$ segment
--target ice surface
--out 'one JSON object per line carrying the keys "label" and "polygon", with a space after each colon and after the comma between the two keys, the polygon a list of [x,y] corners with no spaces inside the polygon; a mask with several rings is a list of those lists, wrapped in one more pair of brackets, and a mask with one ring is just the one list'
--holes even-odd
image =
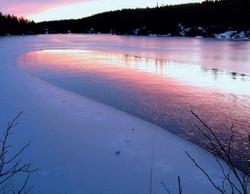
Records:
{"label": "ice surface", "polygon": [[28,51],[44,49],[62,49],[76,47],[84,43],[69,43],[67,38],[58,36],[28,36],[26,37],[16,37],[0,38],[0,86],[1,90],[0,99],[0,128],[3,129],[7,121],[20,111],[25,111],[13,137],[15,145],[20,145],[29,140],[33,142],[23,157],[23,161],[30,161],[34,167],[40,168],[38,172],[32,175],[30,184],[34,186],[33,193],[60,193],[113,194],[138,194],[149,193],[149,185],[153,143],[155,137],[155,151],[153,163],[153,193],[166,193],[161,184],[161,180],[168,186],[172,193],[176,193],[177,185],[177,175],[182,178],[185,193],[202,193],[207,194],[216,193],[206,179],[184,154],[186,150],[201,163],[216,180],[221,181],[219,168],[211,155],[198,147],[158,127],[120,111],[86,98],[54,86],[31,76],[17,68],[16,59],[19,55]]}

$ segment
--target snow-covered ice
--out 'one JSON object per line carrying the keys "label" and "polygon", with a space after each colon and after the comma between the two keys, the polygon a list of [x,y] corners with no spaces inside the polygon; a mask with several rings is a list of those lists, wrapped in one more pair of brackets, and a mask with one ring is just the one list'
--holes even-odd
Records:
{"label": "snow-covered ice", "polygon": [[20,120],[14,138],[16,147],[31,139],[32,143],[22,159],[31,162],[33,166],[39,168],[38,172],[32,175],[30,184],[34,186],[32,193],[60,193],[113,194],[140,194],[149,193],[150,172],[151,168],[153,143],[155,138],[155,151],[153,163],[153,193],[166,193],[161,184],[161,180],[168,186],[172,193],[176,193],[177,185],[177,176],[182,177],[184,193],[189,194],[193,193],[206,194],[216,193],[207,180],[185,155],[186,150],[199,161],[216,180],[221,181],[221,174],[212,155],[197,146],[178,137],[161,128],[103,104],[57,87],[33,77],[17,68],[16,58],[21,54],[28,51],[44,49],[61,49],[74,48],[84,45],[82,42],[72,44],[67,42],[67,38],[60,38],[45,35],[45,36],[11,37],[0,38],[0,86],[1,90],[0,99],[0,128],[3,129],[7,122],[19,112],[24,110],[24,114]]}

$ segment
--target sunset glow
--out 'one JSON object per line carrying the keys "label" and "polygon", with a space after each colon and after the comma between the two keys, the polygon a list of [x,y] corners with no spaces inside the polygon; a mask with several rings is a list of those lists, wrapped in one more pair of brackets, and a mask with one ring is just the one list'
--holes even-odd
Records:
{"label": "sunset glow", "polygon": [[177,4],[191,2],[200,2],[203,0],[146,0],[148,1],[142,0],[128,0],[124,1],[120,0],[57,0],[47,1],[49,0],[41,1],[36,1],[26,0],[22,1],[16,0],[1,0],[1,5],[0,12],[14,14],[18,16],[23,16],[29,19],[36,21],[43,21],[50,20],[65,19],[80,18],[103,12],[108,11],[126,8],[137,8],[154,7],[157,5]]}

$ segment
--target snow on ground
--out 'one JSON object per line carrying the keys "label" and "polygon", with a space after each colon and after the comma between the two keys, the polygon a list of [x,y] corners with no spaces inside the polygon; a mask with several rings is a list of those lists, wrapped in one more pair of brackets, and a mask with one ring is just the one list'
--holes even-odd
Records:
{"label": "snow on ground", "polygon": [[215,37],[219,39],[226,39],[241,40],[247,40],[250,38],[247,35],[247,33],[243,31],[239,32],[235,31],[227,31],[219,34],[215,34]]}
{"label": "snow on ground", "polygon": [[43,49],[73,47],[73,45],[65,43],[66,39],[57,38],[57,43],[47,36],[31,36],[27,37],[16,37],[0,38],[0,86],[1,90],[0,99],[0,128],[3,129],[6,124],[18,112],[23,110],[24,114],[13,138],[16,146],[20,145],[29,140],[33,142],[23,156],[23,160],[32,162],[33,166],[40,170],[32,176],[30,184],[34,186],[33,193],[59,194],[64,193],[76,194],[80,193],[93,194],[140,194],[149,193],[150,177],[153,143],[155,137],[155,151],[153,162],[153,193],[161,194],[166,192],[162,186],[161,181],[165,182],[173,193],[176,193],[177,185],[177,175],[182,178],[185,193],[189,194],[193,193],[206,194],[216,193],[206,179],[187,157],[184,152],[187,151],[201,163],[214,178],[220,181],[220,171],[213,157],[205,151],[194,145],[158,127],[120,111],[74,93],[59,88],[37,79],[18,69],[16,63],[16,57],[27,51]]}

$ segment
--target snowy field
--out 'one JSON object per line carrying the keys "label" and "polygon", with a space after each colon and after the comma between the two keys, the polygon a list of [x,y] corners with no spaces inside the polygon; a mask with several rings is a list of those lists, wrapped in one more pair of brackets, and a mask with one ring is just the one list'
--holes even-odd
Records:
{"label": "snowy field", "polygon": [[[31,162],[34,167],[40,170],[32,175],[30,183],[33,187],[32,193],[47,194],[61,194],[65,193],[72,194],[82,193],[87,194],[149,194],[151,166],[153,170],[152,183],[153,193],[166,193],[160,182],[164,182],[172,193],[177,193],[177,176],[182,177],[184,193],[191,194],[207,194],[216,193],[207,180],[186,156],[185,151],[189,152],[202,166],[206,167],[209,174],[219,182],[221,182],[221,173],[212,155],[201,149],[197,146],[178,137],[161,128],[108,106],[50,84],[34,77],[19,69],[16,60],[18,56],[29,51],[45,49],[81,49],[108,50],[112,47],[122,50],[132,50],[137,48],[120,48],[119,44],[111,43],[109,48],[102,42],[98,44],[90,40],[84,43],[78,42],[70,42],[70,37],[46,36],[6,37],[0,39],[0,86],[1,90],[0,97],[0,128],[4,129],[8,121],[12,119],[18,112],[24,111],[23,115],[13,137],[13,142],[17,147],[29,140],[33,142],[23,156],[23,160]],[[154,143],[155,141],[155,151],[152,157]]]}

